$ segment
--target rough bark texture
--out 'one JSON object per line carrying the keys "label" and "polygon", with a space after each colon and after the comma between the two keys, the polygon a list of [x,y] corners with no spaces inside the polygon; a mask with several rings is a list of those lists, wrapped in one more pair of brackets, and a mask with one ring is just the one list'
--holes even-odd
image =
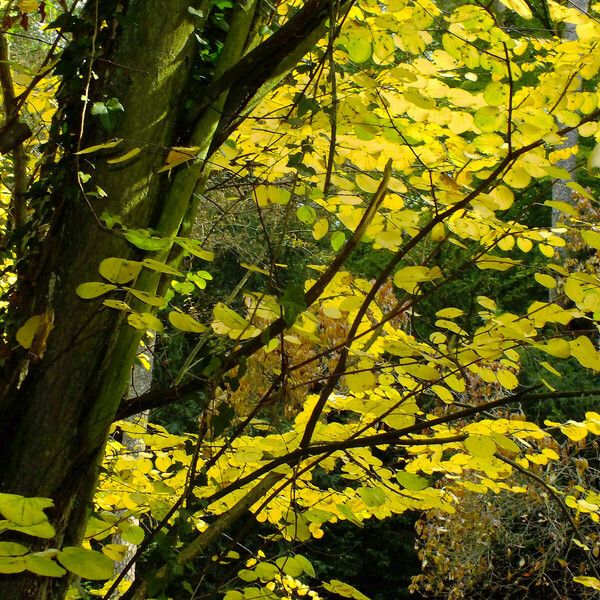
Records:
{"label": "rough bark texture", "polygon": [[[51,198],[57,207],[51,226],[47,249],[41,253],[37,279],[31,282],[30,314],[54,313],[54,327],[47,340],[43,359],[30,357],[27,372],[19,387],[18,377],[12,376],[12,384],[0,399],[0,490],[30,496],[52,497],[56,506],[52,520],[58,532],[51,545],[79,544],[96,480],[96,464],[102,453],[106,432],[126,387],[128,375],[139,341],[139,333],[123,324],[123,317],[116,311],[99,309],[98,301],[84,302],[75,295],[75,289],[81,282],[98,280],[98,261],[111,256],[132,257],[134,253],[121,239],[100,226],[82,194],[69,194],[55,186]],[[126,110],[113,135],[127,140],[143,140],[151,149],[171,146],[175,135],[177,105],[187,83],[192,55],[193,16],[188,12],[189,0],[132,0],[127,8],[127,21],[111,60],[128,68],[109,67],[102,90],[106,98],[118,97]],[[160,184],[154,170],[163,161],[163,153],[142,152],[134,161],[113,167],[98,159],[95,178],[109,196],[102,202],[94,199],[93,208],[98,215],[104,210],[121,215],[128,226],[149,226],[160,202]],[[29,599],[63,598],[66,581],[17,575],[0,581],[0,598]],[[80,170],[95,172],[81,161]],[[95,141],[84,135],[84,144]]]}
{"label": "rough bark texture", "polygon": [[[44,167],[45,177],[34,192],[36,217],[49,232],[42,247],[26,254],[29,266],[21,271],[17,293],[12,300],[11,314],[17,326],[32,315],[45,315],[47,337],[37,341],[35,352],[14,351],[0,374],[0,491],[53,498],[55,506],[50,518],[57,531],[56,537],[38,547],[79,545],[90,508],[108,430],[126,390],[130,373],[141,334],[127,325],[123,313],[102,307],[101,300],[83,301],[74,292],[80,283],[100,280],[98,265],[105,257],[138,258],[134,249],[97,219],[104,211],[119,216],[128,228],[155,227],[167,235],[177,232],[188,207],[198,170],[191,179],[182,171],[176,175],[158,174],[170,146],[185,145],[205,131],[208,139],[197,144],[214,151],[213,137],[219,139],[219,115],[210,115],[206,105],[186,133],[178,130],[194,54],[194,28],[202,25],[188,7],[206,9],[204,0],[89,0],[83,14],[88,23],[77,21],[73,45],[64,53],[68,59],[78,54],[80,63],[70,73],[66,62],[60,113],[65,116],[54,132],[62,137],[63,159]],[[244,96],[233,109],[242,111],[252,97],[292,65],[307,51],[306,40],[322,29],[329,0],[306,0],[303,10],[251,53],[252,57],[229,66],[207,94],[221,100],[232,85],[244,90]],[[0,579],[0,599],[63,600],[69,581],[18,574]],[[113,132],[102,131],[89,109],[92,103],[117,98],[125,108]],[[114,136],[124,141],[109,152],[119,156],[135,146],[143,149],[134,159],[110,165],[104,152],[74,158],[73,151],[106,141]],[[88,174],[107,194],[106,198],[82,195],[77,171]],[[135,285],[151,293],[158,283],[158,278],[145,273]],[[256,0],[247,0],[238,10],[255,11]],[[82,95],[89,97],[86,118],[82,119]],[[232,60],[233,64],[248,43],[243,39]],[[43,214],[53,215],[45,223]],[[89,182],[84,189],[95,190]]]}
{"label": "rough bark texture", "polygon": [[[557,179],[552,186],[552,199],[568,203],[573,203],[573,190],[565,184],[569,183],[562,179]],[[575,155],[573,154],[567,158],[557,162],[557,166],[566,170],[572,175],[575,173],[576,165]],[[575,24],[567,23],[564,27],[562,34],[562,38],[568,41],[576,41],[578,37]],[[579,142],[579,135],[577,129],[574,129],[565,136],[566,138],[561,148],[574,148]],[[589,0],[575,0],[570,4],[584,13],[588,11]],[[552,224],[554,227],[560,218],[560,210],[552,209]],[[577,78],[580,86],[581,81]],[[554,294],[550,293],[551,299]]]}

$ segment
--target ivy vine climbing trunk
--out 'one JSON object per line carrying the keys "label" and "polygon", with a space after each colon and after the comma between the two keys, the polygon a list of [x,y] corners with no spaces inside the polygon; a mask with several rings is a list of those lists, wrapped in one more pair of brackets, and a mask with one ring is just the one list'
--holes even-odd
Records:
{"label": "ivy vine climbing trunk", "polygon": [[[54,134],[59,140],[60,152],[48,152],[44,176],[28,191],[32,247],[27,249],[28,264],[19,265],[19,285],[12,299],[13,331],[35,314],[41,322],[30,350],[13,350],[0,373],[0,492],[53,498],[55,507],[51,516],[57,533],[54,539],[40,542],[40,548],[80,544],[91,504],[108,431],[123,397],[142,333],[128,326],[125,314],[102,306],[101,302],[80,300],[74,292],[80,283],[97,280],[99,263],[110,256],[136,260],[139,252],[101,222],[102,213],[118,216],[129,228],[153,228],[168,236],[177,233],[190,208],[190,201],[205,159],[219,146],[257,99],[279,81],[324,32],[328,9],[328,0],[310,0],[275,33],[256,47],[249,38],[259,17],[258,0],[237,2],[214,82],[208,85],[191,122],[184,103],[197,52],[194,32],[202,32],[210,4],[202,0],[88,0],[81,16],[64,18],[63,26],[73,39],[57,68],[63,79]],[[20,575],[0,579],[0,598],[30,600],[63,600],[70,582],[68,577],[61,579]],[[199,157],[187,169],[171,176],[157,173],[172,146],[199,145]],[[123,108],[108,134],[90,109],[94,105]],[[123,140],[119,147],[94,154],[94,161],[78,150],[105,142],[109,137]],[[140,277],[135,287],[152,293],[160,283],[156,276]],[[110,154],[122,155],[135,147],[142,150],[129,160],[110,164]],[[352,4],[341,2],[340,16]]]}
{"label": "ivy vine climbing trunk", "polygon": [[[1,425],[0,489],[5,492],[52,498],[55,502],[54,523],[57,534],[51,546],[80,543],[95,484],[97,463],[102,454],[107,428],[127,386],[127,378],[138,344],[139,332],[127,327],[120,312],[101,309],[97,303],[79,301],[74,290],[82,282],[96,280],[99,261],[110,256],[133,258],[133,250],[99,223],[98,216],[104,211],[121,216],[132,228],[151,225],[161,194],[161,184],[154,173],[163,158],[160,152],[147,152],[122,167],[112,168],[99,160],[95,167],[83,160],[75,161],[70,152],[53,167],[36,202],[52,204],[53,214],[47,239],[21,286],[22,300],[30,315],[41,314],[53,326],[43,347],[23,359],[13,374],[7,373],[3,381],[11,381],[0,400]],[[104,135],[88,115],[82,118],[80,97],[87,93],[92,101],[117,98],[124,108],[123,117],[112,134],[125,140],[142,140],[152,148],[168,148],[177,137],[178,103],[186,88],[193,56],[192,35],[195,25],[189,10],[190,0],[171,0],[167,12],[163,0],[132,0],[127,8],[127,25],[117,29],[118,40],[100,30],[103,21],[117,25],[121,2],[99,2],[88,5],[84,20],[74,34],[83,51],[77,57],[75,43],[63,59],[63,68],[84,76],[65,80],[62,93],[66,147],[73,150],[102,140]],[[0,582],[0,597],[30,599],[63,598],[68,581],[22,576]],[[80,173],[94,173],[94,179],[107,195],[105,199],[84,197],[79,188]],[[89,59],[90,55],[103,57],[100,68]],[[100,79],[86,78],[95,69]],[[83,27],[91,27],[87,37]],[[76,89],[89,83],[89,89]]]}

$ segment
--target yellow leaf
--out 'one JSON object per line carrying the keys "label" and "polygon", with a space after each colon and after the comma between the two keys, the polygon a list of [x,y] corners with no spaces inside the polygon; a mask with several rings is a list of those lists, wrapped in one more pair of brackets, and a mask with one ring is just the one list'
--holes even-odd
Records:
{"label": "yellow leaf", "polygon": [[454,398],[451,392],[446,388],[440,385],[431,385],[431,389],[445,404],[451,404],[454,402]]}
{"label": "yellow leaf", "polygon": [[506,370],[499,370],[497,373],[497,379],[500,384],[506,389],[512,390],[518,386],[518,380],[516,376],[510,371]]}
{"label": "yellow leaf", "polygon": [[314,224],[312,232],[313,236],[315,240],[319,240],[325,236],[329,228],[329,224],[327,219],[321,218]]}
{"label": "yellow leaf", "polygon": [[524,0],[501,0],[502,4],[503,4],[508,8],[512,10],[516,13],[523,18],[528,20],[532,18],[532,13],[527,4]]}
{"label": "yellow leaf", "polygon": [[447,235],[445,225],[442,223],[437,223],[431,230],[430,235],[432,242],[440,242],[445,239]]}
{"label": "yellow leaf", "polygon": [[396,272],[393,279],[395,285],[405,290],[410,293],[414,293],[418,288],[419,283],[432,280],[441,276],[441,271],[435,267],[431,269],[424,266],[409,266],[401,269]]}
{"label": "yellow leaf", "polygon": [[555,376],[562,377],[561,373],[557,370],[551,365],[548,362],[544,361],[540,361],[540,365]]}
{"label": "yellow leaf", "polygon": [[369,390],[375,388],[377,384],[377,379],[373,373],[367,371],[367,372],[345,375],[346,383],[352,393],[357,393]]}
{"label": "yellow leaf", "polygon": [[112,159],[107,160],[107,164],[116,164],[124,162],[129,160],[135,157],[141,152],[142,148],[137,147],[139,148],[135,148],[120,156]]}
{"label": "yellow leaf", "polygon": [[476,260],[476,266],[481,270],[489,269],[501,271],[505,271],[518,264],[520,264],[520,261],[515,260],[503,257],[485,254]]}
{"label": "yellow leaf", "polygon": [[141,271],[142,267],[141,263],[124,259],[114,257],[105,259],[100,263],[99,272],[103,277],[112,283],[120,284],[127,283],[135,279]]}
{"label": "yellow leaf", "polygon": [[108,299],[103,301],[103,305],[118,310],[129,312],[131,311],[131,307],[126,303],[122,301],[113,299]]}
{"label": "yellow leaf", "polygon": [[597,250],[600,250],[600,233],[593,230],[582,230],[581,235],[583,239],[588,245]]}
{"label": "yellow leaf", "polygon": [[497,449],[496,444],[492,438],[488,436],[480,435],[469,435],[464,442],[465,449],[472,455],[479,458],[489,458],[494,455]]}
{"label": "yellow leaf", "polygon": [[19,9],[23,12],[27,13],[36,12],[39,6],[39,0],[18,0],[17,5]]}
{"label": "yellow leaf", "polygon": [[170,170],[195,158],[200,148],[195,146],[193,147],[172,147],[167,156],[166,163],[156,172],[159,173]]}
{"label": "yellow leaf", "polygon": [[77,155],[83,155],[95,152],[104,149],[108,149],[113,148],[120,144],[122,140],[120,139],[116,139],[105,143],[88,147],[75,153]]}
{"label": "yellow leaf", "polygon": [[535,273],[534,276],[535,280],[543,286],[549,289],[554,289],[557,284],[555,279],[549,275],[540,273]]}
{"label": "yellow leaf", "polygon": [[259,185],[254,190],[254,194],[258,207],[265,207],[273,203],[283,205],[289,202],[291,195],[289,191],[272,185]]}
{"label": "yellow leaf", "polygon": [[379,182],[367,175],[362,173],[358,173],[355,177],[355,181],[357,186],[363,191],[369,193],[375,193],[379,186]]}
{"label": "yellow leaf", "polygon": [[179,311],[171,311],[168,316],[169,322],[176,328],[182,331],[188,332],[199,333],[206,331],[207,327],[195,319],[190,315],[178,312]]}
{"label": "yellow leaf", "polygon": [[600,591],[600,579],[590,576],[577,576],[573,578],[574,583],[575,582],[590,588]]}
{"label": "yellow leaf", "polygon": [[596,371],[600,371],[600,357],[594,345],[586,336],[578,336],[575,340],[571,340],[569,343],[571,355],[575,357],[582,366]]}
{"label": "yellow leaf", "polygon": [[499,448],[515,453],[519,453],[520,449],[518,445],[511,439],[504,435],[496,432],[495,431],[492,435],[493,440]]}
{"label": "yellow leaf", "polygon": [[569,422],[566,424],[560,425],[560,429],[563,434],[571,440],[576,442],[584,439],[587,435],[587,429],[583,425],[573,422]]}
{"label": "yellow leaf", "polygon": [[571,216],[577,217],[578,213],[572,205],[566,202],[559,201],[553,200],[548,200],[544,202],[544,205],[549,206],[552,208],[560,211]]}
{"label": "yellow leaf", "polygon": [[30,349],[33,343],[35,336],[39,329],[42,323],[43,315],[36,315],[29,318],[18,330],[16,334],[16,340],[24,349]]}
{"label": "yellow leaf", "polygon": [[169,274],[177,276],[182,276],[181,272],[175,268],[171,266],[151,258],[145,258],[141,263],[142,266],[154,271],[162,273]]}
{"label": "yellow leaf", "polygon": [[80,285],[76,288],[76,294],[83,299],[92,299],[98,297],[115,289],[117,289],[116,285],[104,283],[105,282],[87,282]]}
{"label": "yellow leaf", "polygon": [[151,294],[142,290],[133,289],[133,288],[124,287],[124,289],[130,293],[135,297],[144,303],[158,308],[162,308],[166,302],[164,297],[159,296]]}
{"label": "yellow leaf", "polygon": [[102,547],[102,553],[115,562],[119,561],[123,559],[128,549],[127,545],[123,544],[107,544]]}

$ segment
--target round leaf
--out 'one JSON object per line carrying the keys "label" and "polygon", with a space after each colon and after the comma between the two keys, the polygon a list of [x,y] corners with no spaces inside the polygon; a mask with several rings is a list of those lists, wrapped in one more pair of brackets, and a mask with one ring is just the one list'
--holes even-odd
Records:
{"label": "round leaf", "polygon": [[49,559],[49,558],[33,554],[26,557],[26,569],[31,572],[40,576],[55,577],[61,577],[67,572],[54,561]]}
{"label": "round leaf", "polygon": [[135,279],[139,274],[142,268],[141,263],[114,257],[105,259],[100,263],[99,272],[103,277],[112,283],[121,284],[127,283]]}
{"label": "round leaf", "polygon": [[0,574],[10,574],[22,572],[26,569],[26,562],[25,558],[21,557],[0,557]]}
{"label": "round leaf", "polygon": [[6,519],[19,526],[29,526],[47,522],[47,517],[43,510],[54,505],[52,499],[36,497],[28,498],[14,494],[6,494],[2,493],[0,496],[0,512]]}
{"label": "round leaf", "polygon": [[399,483],[405,488],[412,491],[419,491],[424,489],[429,486],[429,481],[425,478],[414,473],[404,471],[396,473],[396,478]]}
{"label": "round leaf", "polygon": [[121,537],[123,541],[130,544],[137,545],[141,544],[143,540],[145,535],[144,531],[141,526],[136,525],[132,525],[124,529],[121,534]]}
{"label": "round leaf", "polygon": [[494,455],[497,449],[496,443],[494,441],[491,437],[482,435],[470,435],[465,439],[464,444],[466,450],[473,456],[480,458],[488,458]]}
{"label": "round leaf", "polygon": [[25,555],[29,551],[27,547],[15,542],[4,541],[0,543],[0,556],[20,556]]}
{"label": "round leaf", "polygon": [[35,336],[43,320],[43,315],[36,315],[29,318],[18,330],[16,334],[16,340],[23,348],[27,349],[31,348]]}
{"label": "round leaf", "polygon": [[115,285],[101,282],[88,282],[80,285],[76,288],[76,294],[83,299],[93,299],[105,294],[117,288]]}
{"label": "round leaf", "polygon": [[67,547],[58,553],[57,557],[59,562],[68,570],[85,579],[92,580],[106,580],[112,578],[114,574],[114,566],[113,561],[99,552],[77,547]]}
{"label": "round leaf", "polygon": [[171,311],[168,316],[168,320],[175,328],[185,332],[202,333],[208,328],[189,315],[175,311]]}

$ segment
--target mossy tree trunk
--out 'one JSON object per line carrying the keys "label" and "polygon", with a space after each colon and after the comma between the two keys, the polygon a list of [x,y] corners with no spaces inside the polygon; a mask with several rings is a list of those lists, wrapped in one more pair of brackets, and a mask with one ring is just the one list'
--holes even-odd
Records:
{"label": "mossy tree trunk", "polygon": [[[237,3],[223,56],[226,62],[217,69],[218,79],[208,86],[206,106],[200,108],[191,125],[182,112],[196,53],[194,31],[204,24],[197,14],[208,14],[208,3],[201,0],[89,0],[80,19],[72,26],[73,42],[66,50],[60,68],[64,76],[56,134],[61,133],[61,159],[49,159],[43,179],[31,190],[32,228],[39,222],[37,249],[27,248],[27,264],[21,268],[19,285],[12,301],[13,331],[30,316],[42,314],[53,327],[35,352],[13,351],[0,374],[0,492],[52,498],[56,506],[50,516],[58,534],[40,547],[58,547],[81,543],[109,428],[125,393],[141,334],[127,325],[124,313],[103,307],[100,301],[82,301],[74,291],[83,282],[99,280],[98,265],[105,257],[139,258],[138,252],[98,220],[103,211],[120,217],[129,228],[156,228],[166,235],[176,234],[186,214],[203,161],[233,127],[231,123],[290,69],[324,31],[328,0],[307,0],[303,8],[281,29],[242,58],[257,14],[257,0]],[[30,600],[63,600],[70,581],[19,574],[0,578],[0,598]],[[171,146],[193,145],[203,148],[203,156],[188,169],[172,176],[156,173]],[[105,142],[109,138],[122,138],[120,147],[107,151],[121,154],[134,147],[144,147],[134,159],[110,166],[101,154],[75,156],[78,149]],[[105,102],[115,97],[125,108],[111,133],[104,132],[89,110],[93,102]],[[85,189],[101,186],[107,196],[91,197],[82,193],[79,172],[92,176]],[[231,87],[237,91],[226,123],[213,107],[225,105]],[[156,277],[139,278],[136,287],[153,292],[160,283]]]}

